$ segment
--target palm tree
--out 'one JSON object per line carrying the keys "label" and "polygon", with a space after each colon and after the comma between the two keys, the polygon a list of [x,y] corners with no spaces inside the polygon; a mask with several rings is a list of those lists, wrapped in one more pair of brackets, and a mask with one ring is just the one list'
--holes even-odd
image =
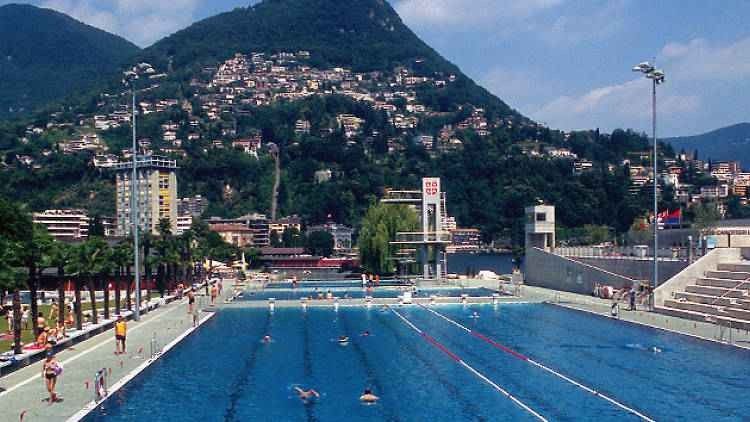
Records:
{"label": "palm tree", "polygon": [[99,282],[98,284],[102,287],[104,298],[104,319],[108,321],[110,314],[109,277],[115,267],[112,258],[113,249],[105,242],[103,242],[103,248],[97,263],[97,274]]}
{"label": "palm tree", "polygon": [[22,354],[21,337],[21,308],[20,291],[26,278],[23,273],[24,259],[23,249],[25,241],[32,237],[32,221],[30,215],[19,206],[0,199],[0,240],[0,288],[13,291],[13,302],[12,306],[13,320],[14,354]]}
{"label": "palm tree", "polygon": [[30,292],[30,309],[32,317],[34,337],[38,336],[41,330],[36,323],[36,318],[39,314],[38,309],[38,299],[39,277],[41,272],[44,268],[43,262],[52,248],[54,240],[49,234],[44,226],[32,224],[32,235],[24,241],[22,252],[23,254],[24,265],[28,271],[28,285]]}
{"label": "palm tree", "polygon": [[160,237],[156,242],[156,250],[157,254],[156,258],[157,270],[158,288],[161,296],[163,297],[170,270],[170,266],[174,258],[172,253],[173,247],[173,238],[171,228],[171,223],[169,219],[164,218],[159,220],[157,229],[159,233]]}
{"label": "palm tree", "polygon": [[54,242],[47,255],[46,253],[44,262],[45,266],[53,267],[57,269],[58,313],[59,311],[58,321],[64,321],[65,315],[65,301],[64,280],[66,267],[70,265],[73,255],[73,249],[69,244],[61,242]]}
{"label": "palm tree", "polygon": [[[121,308],[121,284],[127,268],[128,278],[129,279],[129,268],[132,262],[133,254],[132,245],[128,240],[124,240],[114,247],[112,253],[111,257],[116,269],[115,286],[115,312],[119,315]],[[129,287],[125,290],[129,293]],[[129,284],[129,281],[125,282]]]}
{"label": "palm tree", "polygon": [[77,328],[82,329],[82,313],[80,299],[80,291],[81,283],[85,278],[89,291],[91,303],[92,321],[94,324],[98,323],[98,317],[96,305],[96,290],[95,277],[100,275],[107,271],[108,265],[108,246],[102,238],[92,237],[83,243],[77,246],[72,264],[74,271],[78,276],[76,282],[76,302]]}

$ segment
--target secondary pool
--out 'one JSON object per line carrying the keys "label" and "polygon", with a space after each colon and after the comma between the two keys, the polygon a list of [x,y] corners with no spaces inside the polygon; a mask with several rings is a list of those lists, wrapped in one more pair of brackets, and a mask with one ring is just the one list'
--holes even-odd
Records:
{"label": "secondary pool", "polygon": [[[639,420],[637,413],[656,420],[746,420],[750,414],[750,403],[745,399],[750,380],[750,352],[545,304],[508,304],[496,306],[488,305],[378,308],[348,307],[335,311],[331,308],[278,308],[273,314],[264,308],[228,307],[108,400],[86,419],[90,421],[365,421],[462,421],[539,420],[534,414],[549,420]],[[321,392],[320,400],[304,405],[292,391],[295,384]],[[376,405],[361,405],[357,398],[366,387],[382,398]],[[584,389],[591,388],[621,405],[616,405]],[[350,337],[349,343],[341,346],[336,339],[342,335]],[[269,344],[260,341],[266,333],[274,338]],[[510,393],[516,402],[500,392]]]}
{"label": "secondary pool", "polygon": [[[377,298],[396,298],[402,295],[404,291],[394,288],[376,288],[368,293],[360,287],[355,288],[333,287],[312,288],[280,289],[274,288],[261,290],[247,291],[243,293],[241,300],[265,300],[272,298],[279,300],[298,300],[303,298],[316,299],[325,297],[328,292],[340,299],[362,299],[367,295]],[[484,288],[422,288],[413,293],[413,297],[429,297],[433,295],[439,297],[459,297],[463,294],[473,297],[491,297],[495,291]]]}

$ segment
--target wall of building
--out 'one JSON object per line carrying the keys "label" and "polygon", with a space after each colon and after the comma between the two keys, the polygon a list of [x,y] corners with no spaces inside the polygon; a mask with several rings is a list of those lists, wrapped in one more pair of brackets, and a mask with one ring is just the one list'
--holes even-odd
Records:
{"label": "wall of building", "polygon": [[629,287],[635,283],[633,279],[581,262],[549,253],[537,248],[527,248],[524,264],[525,280],[530,285],[583,294],[591,294],[596,283],[613,286],[617,288]]}
{"label": "wall of building", "polygon": [[[639,280],[651,280],[653,277],[653,260],[644,259],[643,260],[606,258],[571,258],[573,259],[605,270],[620,275]],[[665,282],[684,269],[688,266],[688,261],[659,261],[659,268],[658,279],[659,283]]]}

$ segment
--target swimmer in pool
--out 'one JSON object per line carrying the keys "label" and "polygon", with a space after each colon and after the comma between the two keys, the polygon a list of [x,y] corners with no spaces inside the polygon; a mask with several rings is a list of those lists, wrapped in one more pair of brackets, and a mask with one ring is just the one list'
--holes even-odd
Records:
{"label": "swimmer in pool", "polygon": [[474,311],[471,316],[471,318],[479,318],[479,316],[478,312]]}
{"label": "swimmer in pool", "polygon": [[349,341],[349,337],[347,336],[341,335],[343,336],[339,336],[338,341],[341,344],[347,344]]}
{"label": "swimmer in pool", "polygon": [[369,330],[366,330],[360,335],[364,337],[370,336],[370,334]]}
{"label": "swimmer in pool", "polygon": [[655,353],[661,353],[662,351],[661,349],[655,346],[651,348],[652,352]]}
{"label": "swimmer in pool", "polygon": [[371,390],[369,389],[365,389],[363,393],[359,398],[361,402],[366,403],[374,403],[378,401],[379,397],[373,394]]}
{"label": "swimmer in pool", "polygon": [[262,342],[265,343],[269,343],[273,340],[272,339],[270,335],[266,335],[262,338]]}
{"label": "swimmer in pool", "polygon": [[300,387],[296,386],[294,388],[297,393],[299,398],[304,402],[307,402],[312,399],[319,398],[320,394],[315,390],[314,389],[310,389],[306,390]]}

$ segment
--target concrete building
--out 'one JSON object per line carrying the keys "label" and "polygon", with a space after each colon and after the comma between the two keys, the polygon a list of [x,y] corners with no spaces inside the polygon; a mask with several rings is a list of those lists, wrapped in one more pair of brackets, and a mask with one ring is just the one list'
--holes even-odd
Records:
{"label": "concrete building", "polygon": [[450,230],[451,236],[451,244],[446,248],[448,252],[477,252],[480,250],[481,242],[481,234],[480,230],[471,228],[455,228]]}
{"label": "concrete building", "polygon": [[38,213],[33,213],[33,223],[45,226],[50,235],[57,240],[64,241],[80,240],[88,237],[89,221],[90,221],[86,211],[79,209],[54,209]]}
{"label": "concrete building", "polygon": [[525,208],[526,220],[526,226],[525,230],[526,236],[525,243],[526,249],[532,248],[536,247],[549,252],[555,248],[555,207],[547,205],[539,205]]}
{"label": "concrete building", "polygon": [[233,219],[226,219],[218,217],[211,217],[207,222],[210,227],[217,225],[228,224],[238,224],[247,227],[251,230],[252,236],[251,247],[258,248],[268,247],[270,244],[270,225],[267,216],[263,214],[254,213]]}
{"label": "concrete building", "polygon": [[[177,179],[176,174],[177,166],[176,161],[154,155],[138,156],[137,163],[138,173],[137,180],[138,191],[137,196],[139,211],[139,228],[143,231],[147,230],[154,234],[158,234],[158,224],[160,219],[168,219],[174,231],[177,227],[178,206],[177,201]],[[125,236],[131,235],[131,222],[132,162],[123,162],[113,167],[116,172],[116,191],[117,229],[118,235]]]}
{"label": "concrete building", "polygon": [[200,195],[195,195],[197,196],[182,198],[177,201],[178,216],[189,216],[199,218],[205,211],[208,206],[208,202],[206,198],[205,198]]}
{"label": "concrete building", "polygon": [[275,220],[269,222],[269,232],[274,231],[280,236],[286,230],[291,228],[295,228],[301,232],[301,228],[302,226],[300,217],[293,215],[294,216],[285,217]]}
{"label": "concrete building", "polygon": [[175,234],[180,235],[184,233],[191,228],[193,220],[193,216],[189,215],[178,215],[177,220],[177,224]]}
{"label": "concrete building", "polygon": [[253,241],[253,230],[242,224],[216,224],[210,226],[210,230],[219,234],[224,240],[226,242],[241,248],[252,245]]}

